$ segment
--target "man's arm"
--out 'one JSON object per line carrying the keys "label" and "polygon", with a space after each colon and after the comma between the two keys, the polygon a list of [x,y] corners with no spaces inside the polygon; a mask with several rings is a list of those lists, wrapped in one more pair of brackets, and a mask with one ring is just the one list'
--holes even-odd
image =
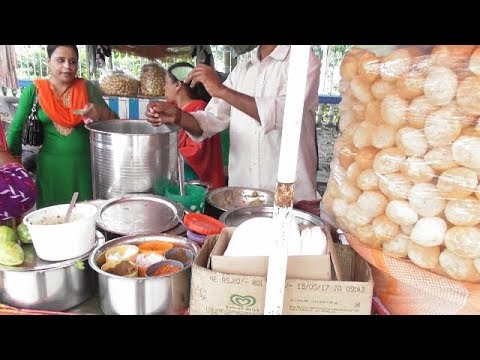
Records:
{"label": "man's arm", "polygon": [[185,83],[190,83],[190,87],[194,87],[197,82],[201,82],[209,94],[213,97],[219,98],[228,103],[232,106],[245,113],[259,122],[260,122],[260,119],[255,98],[236,91],[222,84],[218,76],[213,68],[203,64],[199,64],[190,74]]}

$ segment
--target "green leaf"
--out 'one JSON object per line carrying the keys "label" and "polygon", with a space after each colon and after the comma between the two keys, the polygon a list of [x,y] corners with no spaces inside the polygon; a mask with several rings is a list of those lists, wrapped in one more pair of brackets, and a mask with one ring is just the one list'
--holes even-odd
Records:
{"label": "green leaf", "polygon": [[77,260],[74,264],[75,267],[79,270],[84,270],[85,268],[84,262],[81,260]]}

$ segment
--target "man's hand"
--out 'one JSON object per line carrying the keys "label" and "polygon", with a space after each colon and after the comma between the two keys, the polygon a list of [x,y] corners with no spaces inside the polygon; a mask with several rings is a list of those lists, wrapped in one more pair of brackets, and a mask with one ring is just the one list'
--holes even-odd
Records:
{"label": "man's hand", "polygon": [[225,88],[221,82],[220,78],[216,72],[213,68],[204,64],[199,64],[191,71],[189,75],[185,81],[186,85],[190,83],[190,87],[194,87],[198,82],[202,83],[205,88],[209,94],[213,97],[217,97],[221,98],[222,93]]}
{"label": "man's hand", "polygon": [[179,124],[181,116],[181,110],[177,106],[163,102],[153,102],[148,104],[145,113],[148,122],[152,124],[152,126],[157,127],[162,125],[166,123],[172,123]]}

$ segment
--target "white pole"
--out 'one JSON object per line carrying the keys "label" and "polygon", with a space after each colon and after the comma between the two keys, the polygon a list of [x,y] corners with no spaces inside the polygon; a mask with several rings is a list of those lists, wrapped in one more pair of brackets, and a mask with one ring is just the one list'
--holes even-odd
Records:
{"label": "white pole", "polygon": [[273,220],[275,228],[280,230],[276,233],[275,245],[272,253],[269,257],[264,315],[282,315],[284,295],[288,254],[288,236],[290,225],[294,191],[294,185],[296,174],[298,151],[303,114],[310,50],[310,45],[292,45],[290,55],[282,136],[274,207]]}

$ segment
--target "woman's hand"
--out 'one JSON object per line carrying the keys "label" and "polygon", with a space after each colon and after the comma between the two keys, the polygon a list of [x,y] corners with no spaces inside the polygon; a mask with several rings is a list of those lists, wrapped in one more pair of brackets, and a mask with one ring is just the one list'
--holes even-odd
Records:
{"label": "woman's hand", "polygon": [[190,87],[194,87],[198,81],[199,82],[202,83],[205,88],[210,95],[210,96],[215,97],[221,98],[222,93],[225,88],[216,72],[213,67],[208,66],[204,64],[199,64],[191,71],[189,75],[185,81],[186,84],[190,84]]}
{"label": "woman's hand", "polygon": [[152,126],[157,127],[162,125],[166,123],[172,123],[179,124],[181,117],[182,112],[177,106],[163,102],[152,102],[147,105],[145,113],[148,122],[152,124]]}
{"label": "woman's hand", "polygon": [[106,120],[113,119],[113,114],[110,110],[96,104],[90,103],[89,103],[83,108],[83,112],[82,115],[83,119],[86,124],[90,123],[94,121]]}

